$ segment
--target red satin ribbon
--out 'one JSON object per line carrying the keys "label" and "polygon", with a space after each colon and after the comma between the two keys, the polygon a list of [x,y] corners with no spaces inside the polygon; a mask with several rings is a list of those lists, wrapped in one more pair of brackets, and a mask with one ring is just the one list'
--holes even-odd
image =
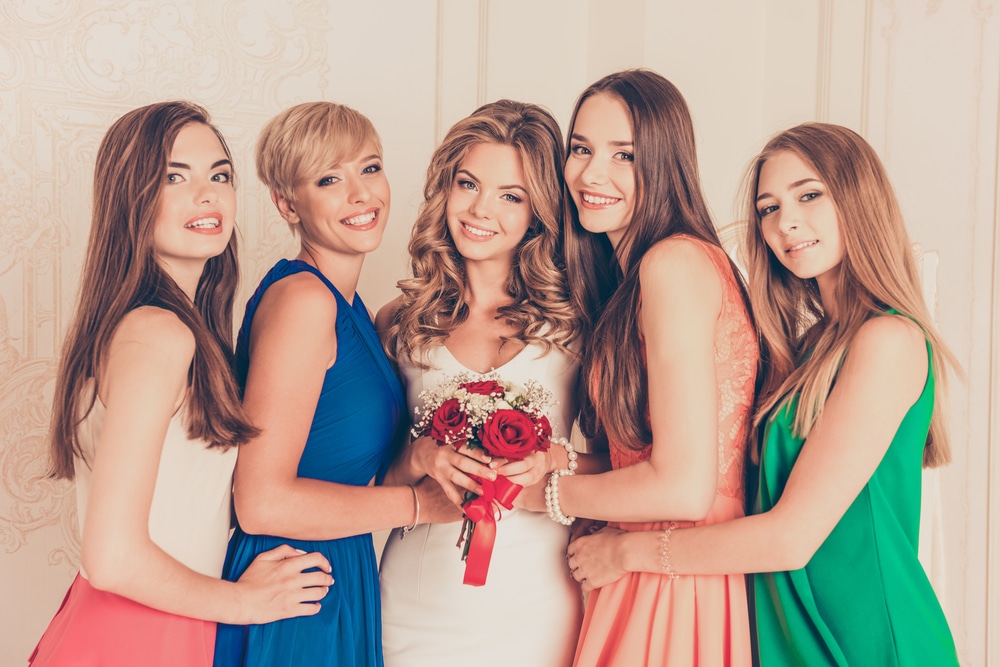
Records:
{"label": "red satin ribbon", "polygon": [[486,479],[479,480],[483,488],[483,494],[463,505],[463,509],[468,519],[475,524],[466,561],[466,568],[463,583],[472,586],[481,586],[485,584],[496,535],[496,518],[494,512],[494,501],[509,510],[513,508],[513,502],[523,486],[511,482],[505,477],[501,475],[494,481]]}

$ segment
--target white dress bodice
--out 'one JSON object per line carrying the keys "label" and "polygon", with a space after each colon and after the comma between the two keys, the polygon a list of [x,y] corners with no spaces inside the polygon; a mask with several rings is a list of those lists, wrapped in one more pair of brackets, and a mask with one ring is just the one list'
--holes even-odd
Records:
{"label": "white dress bodice", "polygon": [[[551,521],[546,514],[516,509],[504,512],[497,524],[496,539],[486,584],[477,588],[462,584],[465,566],[457,542],[462,523],[420,525],[401,541],[398,528],[387,540],[380,567],[383,619],[383,649],[386,667],[461,666],[492,666],[558,667],[571,664],[582,617],[582,596],[579,588],[569,575],[564,558],[570,529]],[[554,347],[546,354],[541,346],[529,345],[495,372],[505,379],[522,385],[532,379],[553,393],[556,402],[547,411],[554,437],[568,437],[577,413],[576,391],[578,360]],[[410,411],[421,406],[420,393],[459,373],[474,372],[461,365],[445,346],[434,347],[427,354],[431,369],[419,369],[403,360],[400,364]]]}

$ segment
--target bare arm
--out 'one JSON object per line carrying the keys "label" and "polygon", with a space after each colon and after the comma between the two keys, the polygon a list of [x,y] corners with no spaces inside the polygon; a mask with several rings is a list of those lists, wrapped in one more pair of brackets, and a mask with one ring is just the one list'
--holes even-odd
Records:
{"label": "bare arm", "polygon": [[[107,406],[104,426],[97,446],[83,534],[82,562],[92,585],[165,612],[230,623],[262,623],[280,618],[317,613],[319,605],[299,603],[321,599],[332,582],[327,561],[319,554],[299,555],[288,546],[261,555],[241,581],[234,583],[199,574],[171,557],[150,539],[148,525],[158,466],[168,425],[186,390],[187,374],[194,352],[194,336],[172,312],[145,306],[126,315],[113,337],[104,369],[100,400]],[[304,574],[300,571],[314,566],[324,571]]]}
{"label": "bare arm", "polygon": [[[900,316],[875,317],[862,326],[852,343],[822,414],[803,446],[780,499],[769,512],[718,524],[673,530],[670,540],[670,559],[675,572],[682,574],[711,574],[797,570],[807,564],[866,485],[883,458],[904,416],[922,392],[928,373],[925,339],[916,324]],[[611,533],[582,538],[570,545],[571,568],[581,567],[579,576],[594,580],[588,587],[601,586],[628,571],[660,572],[659,532]]]}
{"label": "bare arm", "polygon": [[[668,239],[657,244],[643,257],[640,273],[642,305],[639,316],[646,347],[650,415],[653,440],[651,457],[642,463],[596,475],[577,475],[559,480],[561,508],[566,515],[616,521],[700,520],[707,514],[714,499],[717,480],[718,405],[714,356],[715,329],[722,302],[722,287],[710,259],[698,245],[683,239]],[[531,501],[538,505],[537,494]]]}
{"label": "bare arm", "polygon": [[[245,410],[262,433],[244,448],[237,462],[234,493],[236,509],[241,525],[246,532],[276,535],[305,540],[328,540],[411,524],[416,516],[411,490],[404,486],[363,487],[298,477],[297,472],[327,369],[331,366],[337,355],[336,326],[337,302],[317,277],[305,273],[287,277],[268,288],[257,310],[251,330],[250,363],[244,397]],[[423,483],[419,488],[422,522],[440,520],[447,504],[440,492]]]}

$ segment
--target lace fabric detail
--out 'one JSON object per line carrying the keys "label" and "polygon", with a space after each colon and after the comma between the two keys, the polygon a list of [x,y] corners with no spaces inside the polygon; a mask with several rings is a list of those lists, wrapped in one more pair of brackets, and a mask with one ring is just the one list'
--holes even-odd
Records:
{"label": "lace fabric detail", "polygon": [[[723,287],[722,306],[718,317],[715,341],[715,364],[718,393],[718,471],[717,494],[732,498],[744,498],[743,475],[748,433],[748,416],[752,406],[759,350],[753,327],[725,252],[716,246],[685,236],[703,248],[715,267]],[[646,460],[651,456],[651,446],[636,451],[612,440],[610,444],[610,454],[613,467],[617,469]]]}

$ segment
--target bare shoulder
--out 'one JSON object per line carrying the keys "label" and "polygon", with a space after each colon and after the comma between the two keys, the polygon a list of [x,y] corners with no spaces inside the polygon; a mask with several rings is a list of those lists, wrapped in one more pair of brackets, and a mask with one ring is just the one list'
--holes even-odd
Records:
{"label": "bare shoulder", "polygon": [[680,291],[697,301],[707,304],[715,304],[721,307],[722,295],[722,283],[712,260],[701,242],[689,238],[673,236],[662,240],[653,245],[640,260],[639,279],[644,293],[666,289]]}
{"label": "bare shoulder", "polygon": [[178,401],[187,383],[188,373],[194,357],[196,343],[194,333],[172,312],[155,306],[143,306],[127,313],[115,330],[104,363],[104,375],[101,388],[101,399],[107,406],[118,405],[127,406],[128,411],[138,410],[140,404],[150,408],[157,398],[164,398],[167,408]]}
{"label": "bare shoulder", "polygon": [[642,257],[640,267],[640,278],[644,275],[659,275],[681,277],[693,279],[706,279],[716,274],[714,265],[702,243],[687,237],[672,236],[657,242]]}
{"label": "bare shoulder", "polygon": [[916,362],[926,359],[926,339],[923,331],[915,322],[904,316],[891,314],[870,318],[858,330],[851,343],[851,350],[858,355],[874,356],[901,361]]}
{"label": "bare shoulder", "polygon": [[928,364],[926,339],[920,327],[910,319],[899,315],[884,315],[870,318],[859,329],[850,343],[844,363],[842,374],[864,376],[870,379],[890,377],[896,388],[915,398],[926,383]]}
{"label": "bare shoulder", "polygon": [[319,277],[309,272],[304,271],[286,277],[269,286],[262,298],[255,319],[255,324],[259,316],[269,319],[275,317],[311,328],[321,326],[328,329],[329,323],[336,320],[337,308],[337,301],[335,296]]}
{"label": "bare shoulder", "polygon": [[392,324],[395,319],[401,305],[403,297],[401,295],[388,302],[379,309],[375,319],[375,327],[378,332],[382,333]]}
{"label": "bare shoulder", "polygon": [[127,313],[119,324],[112,339],[111,354],[125,347],[139,346],[160,357],[186,359],[190,362],[195,350],[195,338],[193,332],[174,312],[154,306],[143,306]]}

